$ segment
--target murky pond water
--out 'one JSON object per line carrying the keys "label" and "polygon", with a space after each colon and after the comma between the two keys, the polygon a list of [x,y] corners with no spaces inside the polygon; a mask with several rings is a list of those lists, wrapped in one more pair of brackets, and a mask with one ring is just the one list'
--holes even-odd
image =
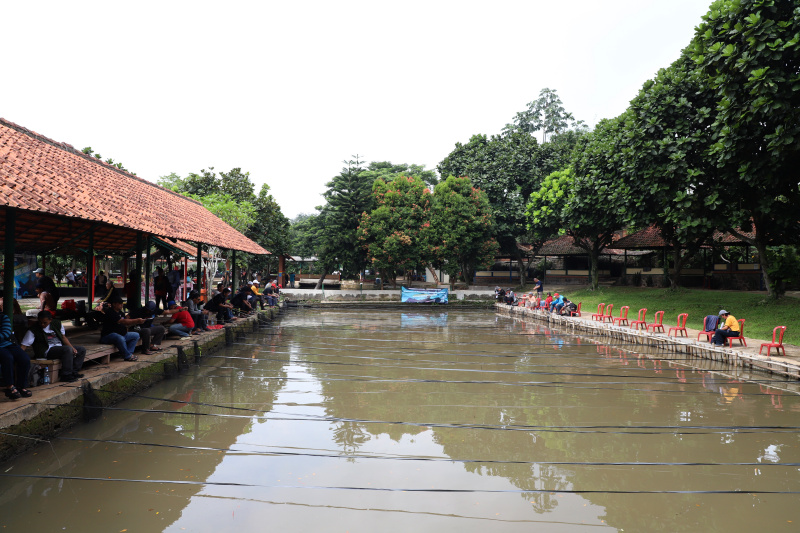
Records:
{"label": "murky pond water", "polygon": [[611,347],[592,337],[563,334],[486,311],[410,312],[335,309],[295,311],[273,326],[203,360],[202,364],[106,411],[100,420],[82,425],[2,467],[0,482],[0,527],[7,531],[151,532],[210,531],[544,531],[797,531],[800,526],[800,403],[788,384],[765,375],[744,383],[734,378],[732,369],[692,367],[689,361],[669,361],[638,353],[635,346]]}

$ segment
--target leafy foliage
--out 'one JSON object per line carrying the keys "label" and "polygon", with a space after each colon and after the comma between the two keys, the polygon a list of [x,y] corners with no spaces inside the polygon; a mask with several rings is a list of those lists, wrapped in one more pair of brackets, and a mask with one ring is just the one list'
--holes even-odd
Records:
{"label": "leafy foliage", "polygon": [[432,249],[435,259],[434,264],[449,274],[453,280],[459,271],[467,282],[472,279],[477,268],[491,264],[498,249],[494,234],[492,209],[486,193],[475,187],[467,177],[449,177],[435,188],[433,199],[433,211],[431,220],[434,236],[434,245]]}
{"label": "leafy foliage", "polygon": [[540,91],[539,98],[529,103],[526,110],[517,113],[512,123],[505,126],[503,131],[510,132],[516,131],[531,134],[542,131],[542,144],[546,143],[548,134],[559,134],[571,128],[583,131],[587,130],[585,124],[581,121],[576,121],[572,114],[566,111],[560,98],[554,89],[545,88]]}
{"label": "leafy foliage", "polygon": [[395,280],[400,270],[422,270],[432,259],[431,201],[433,195],[420,178],[398,176],[388,183],[379,178],[375,181],[373,187],[373,195],[376,207],[369,213],[362,213],[359,229],[359,239],[366,250],[368,258],[377,272],[381,272],[385,279]]}

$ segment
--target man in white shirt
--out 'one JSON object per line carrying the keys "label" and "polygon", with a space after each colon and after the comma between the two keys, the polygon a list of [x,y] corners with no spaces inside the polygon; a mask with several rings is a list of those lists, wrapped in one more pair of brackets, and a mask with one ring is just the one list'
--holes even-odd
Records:
{"label": "man in white shirt", "polygon": [[73,382],[84,376],[78,372],[82,367],[86,353],[85,348],[72,345],[66,336],[64,326],[58,321],[53,319],[52,314],[45,310],[39,312],[37,316],[37,323],[27,331],[21,343],[23,347],[33,346],[34,358],[39,359],[60,359],[62,364],[60,372],[60,380],[68,382]]}

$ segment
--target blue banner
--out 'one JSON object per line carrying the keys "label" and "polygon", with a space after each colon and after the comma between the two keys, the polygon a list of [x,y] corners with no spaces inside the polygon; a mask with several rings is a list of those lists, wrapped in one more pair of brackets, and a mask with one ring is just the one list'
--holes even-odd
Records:
{"label": "blue banner", "polygon": [[441,289],[409,289],[405,287],[402,287],[401,298],[401,302],[418,303],[438,303],[447,304],[449,291],[447,288]]}

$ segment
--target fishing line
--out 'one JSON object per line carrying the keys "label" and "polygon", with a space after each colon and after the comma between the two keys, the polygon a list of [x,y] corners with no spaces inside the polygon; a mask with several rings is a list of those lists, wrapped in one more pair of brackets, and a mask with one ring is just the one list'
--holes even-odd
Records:
{"label": "fishing line", "polygon": [[[104,410],[158,414],[216,417],[236,419],[297,422],[333,422],[367,424],[397,425],[429,428],[464,429],[475,429],[495,431],[576,433],[619,434],[685,434],[690,435],[727,433],[732,432],[791,433],[798,432],[800,427],[786,426],[670,426],[648,425],[633,426],[629,425],[619,426],[611,425],[537,426],[517,424],[496,425],[484,424],[431,423],[404,421],[387,421],[324,416],[287,414],[283,416],[247,415],[178,411],[162,409],[146,409],[108,407]],[[636,431],[609,431],[608,430],[627,429]],[[714,431],[694,431],[696,430],[716,430]],[[44,404],[43,405],[59,405],[61,404]],[[273,415],[283,413],[273,412]]]}
{"label": "fishing line", "polygon": [[113,478],[109,477],[58,476],[38,474],[16,474],[0,473],[0,477],[46,479],[67,479],[80,481],[120,482],[154,484],[233,487],[239,487],[279,489],[344,490],[353,491],[386,492],[430,493],[476,493],[499,494],[505,493],[520,494],[738,494],[749,495],[758,494],[791,495],[800,494],[800,491],[749,490],[615,490],[523,489],[458,489],[369,487],[349,486],[286,485],[272,485],[237,482],[203,481],[191,480],[164,480]]}
{"label": "fishing line", "polygon": [[116,444],[197,451],[224,452],[231,456],[302,457],[346,459],[376,459],[402,461],[459,463],[468,464],[476,463],[493,464],[508,464],[562,466],[714,466],[772,466],[799,467],[800,463],[722,462],[657,462],[635,461],[620,462],[606,461],[593,462],[553,461],[493,460],[411,456],[326,453],[292,452],[276,450],[260,451],[202,446],[192,446],[109,439],[97,439],[66,437],[57,437],[58,440],[107,444]]}

